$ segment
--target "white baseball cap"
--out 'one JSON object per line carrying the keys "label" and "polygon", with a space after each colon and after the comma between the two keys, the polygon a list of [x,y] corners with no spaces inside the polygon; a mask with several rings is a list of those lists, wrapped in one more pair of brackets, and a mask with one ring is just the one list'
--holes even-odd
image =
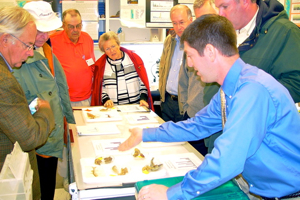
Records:
{"label": "white baseball cap", "polygon": [[47,32],[52,31],[62,26],[62,22],[61,21],[53,11],[50,3],[43,1],[33,1],[25,4],[23,8],[27,10],[36,20],[35,22],[38,30],[42,32]]}

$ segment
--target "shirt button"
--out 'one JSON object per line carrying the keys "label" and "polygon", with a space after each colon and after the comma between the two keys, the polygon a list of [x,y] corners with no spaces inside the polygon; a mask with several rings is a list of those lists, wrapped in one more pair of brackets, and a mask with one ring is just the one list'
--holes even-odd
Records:
{"label": "shirt button", "polygon": [[251,185],[250,183],[250,187],[253,187],[252,183]]}
{"label": "shirt button", "polygon": [[231,99],[232,97],[230,94],[229,98]]}
{"label": "shirt button", "polygon": [[42,74],[39,74],[40,77],[42,77]]}
{"label": "shirt button", "polygon": [[201,192],[197,191],[197,195],[201,194],[199,193]]}
{"label": "shirt button", "polygon": [[49,94],[50,97],[52,94],[51,90],[48,94]]}

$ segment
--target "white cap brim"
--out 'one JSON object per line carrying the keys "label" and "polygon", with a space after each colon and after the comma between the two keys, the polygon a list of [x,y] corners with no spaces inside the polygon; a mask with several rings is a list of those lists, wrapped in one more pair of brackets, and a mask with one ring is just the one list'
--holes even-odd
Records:
{"label": "white cap brim", "polygon": [[37,31],[38,30],[42,32],[47,32],[55,30],[61,27],[62,25],[62,23],[60,19],[56,17],[54,17],[50,20],[45,21],[43,20],[36,20],[35,22],[37,27]]}

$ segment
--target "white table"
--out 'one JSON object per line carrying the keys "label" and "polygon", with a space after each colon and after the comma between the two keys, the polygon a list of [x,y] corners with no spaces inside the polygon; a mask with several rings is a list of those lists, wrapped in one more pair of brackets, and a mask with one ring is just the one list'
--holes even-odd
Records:
{"label": "white table", "polygon": [[[70,124],[70,129],[72,130],[74,141],[71,145],[71,161],[74,173],[75,182],[71,183],[69,188],[73,200],[78,199],[101,199],[110,197],[130,196],[134,196],[135,190],[132,183],[130,187],[126,187],[120,183],[90,183],[88,184],[83,182],[83,177],[80,163],[80,159],[83,158],[95,157],[95,151],[91,141],[94,140],[99,140],[121,138],[127,139],[130,134],[128,128],[133,125],[128,124],[127,120],[123,116],[123,120],[119,122],[116,122],[120,125],[117,125],[121,132],[120,134],[95,136],[79,136],[77,132],[75,124]],[[185,142],[185,143],[178,145],[159,147],[148,147],[153,149],[150,150],[157,151],[162,155],[175,154],[179,154],[192,152],[201,160],[203,160],[203,156],[190,145],[189,143]],[[74,108],[74,114],[77,126],[84,125],[86,124],[83,118],[81,108]],[[155,117],[158,121],[158,123],[163,123],[163,120],[151,111],[151,115]],[[120,113],[123,115],[131,115],[135,113]],[[115,122],[105,122],[108,123],[117,123]]]}

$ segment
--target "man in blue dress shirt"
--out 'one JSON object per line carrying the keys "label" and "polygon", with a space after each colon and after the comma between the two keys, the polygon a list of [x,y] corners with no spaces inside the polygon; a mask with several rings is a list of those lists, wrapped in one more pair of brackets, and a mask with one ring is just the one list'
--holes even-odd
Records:
{"label": "man in blue dress shirt", "polygon": [[266,72],[243,62],[239,57],[235,30],[232,25],[226,18],[216,15],[204,15],[196,20],[186,28],[181,37],[181,41],[184,45],[184,50],[187,55],[187,64],[195,69],[203,82],[216,82],[222,86],[207,106],[197,113],[195,117],[178,123],[167,122],[156,128],[143,129],[136,128],[131,130],[132,134],[118,149],[122,151],[129,149],[143,141],[177,142],[182,141],[197,140],[207,137],[216,132],[222,130],[222,117],[220,92],[224,90],[226,102],[226,121],[222,135],[215,140],[215,146],[211,154],[206,155],[201,165],[195,170],[189,171],[181,182],[169,188],[161,185],[152,185],[143,187],[139,194],[139,199],[191,199],[215,188],[241,174],[248,183],[250,192],[263,197],[263,199],[289,197],[293,194],[299,195],[300,187],[300,116],[287,89]]}

